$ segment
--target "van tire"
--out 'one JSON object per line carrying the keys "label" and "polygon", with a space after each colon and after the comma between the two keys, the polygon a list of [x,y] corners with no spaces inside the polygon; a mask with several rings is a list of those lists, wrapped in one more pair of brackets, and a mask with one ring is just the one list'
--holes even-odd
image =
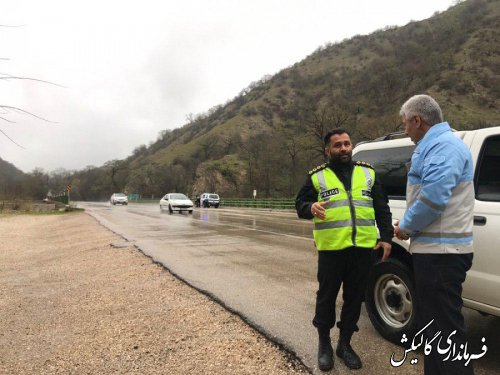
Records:
{"label": "van tire", "polygon": [[415,309],[416,295],[412,271],[408,266],[399,260],[391,258],[383,262],[379,262],[374,265],[371,270],[368,278],[365,301],[365,305],[370,319],[376,330],[386,339],[398,345],[402,345],[401,340],[404,333],[408,337],[413,337],[417,329]]}

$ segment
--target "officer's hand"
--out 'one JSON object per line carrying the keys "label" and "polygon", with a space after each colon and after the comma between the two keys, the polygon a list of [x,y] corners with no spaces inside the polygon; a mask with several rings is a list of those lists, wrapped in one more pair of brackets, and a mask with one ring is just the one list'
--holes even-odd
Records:
{"label": "officer's hand", "polygon": [[311,212],[313,215],[314,216],[321,220],[325,220],[326,216],[326,211],[324,207],[327,203],[328,205],[328,201],[325,201],[321,202],[314,202],[311,206]]}
{"label": "officer's hand", "polygon": [[383,248],[383,255],[381,261],[384,261],[390,256],[392,247],[391,243],[381,241],[377,243],[377,244],[374,248],[374,250],[376,250],[380,248]]}

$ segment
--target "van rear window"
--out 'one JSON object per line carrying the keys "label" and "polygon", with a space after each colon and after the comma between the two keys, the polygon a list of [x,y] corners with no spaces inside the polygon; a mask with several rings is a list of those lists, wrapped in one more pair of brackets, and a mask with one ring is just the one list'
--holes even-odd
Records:
{"label": "van rear window", "polygon": [[372,150],[360,151],[353,156],[353,160],[367,162],[375,168],[377,178],[381,183],[386,194],[392,199],[405,199],[406,195],[407,174],[411,163],[411,157],[416,146],[412,145],[401,147]]}
{"label": "van rear window", "polygon": [[500,136],[486,138],[479,159],[475,182],[476,197],[478,200],[489,201],[500,201]]}

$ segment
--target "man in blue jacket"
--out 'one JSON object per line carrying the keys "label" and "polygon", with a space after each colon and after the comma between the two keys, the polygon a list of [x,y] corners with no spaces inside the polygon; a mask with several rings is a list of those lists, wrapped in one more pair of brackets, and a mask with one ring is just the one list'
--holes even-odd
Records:
{"label": "man in blue jacket", "polygon": [[[464,320],[461,310],[463,305],[462,295],[462,285],[471,266],[473,257],[472,236],[474,199],[473,172],[472,158],[469,150],[459,137],[454,135],[448,123],[444,122],[441,110],[437,102],[429,95],[415,95],[402,105],[400,110],[406,133],[417,146],[412,157],[407,186],[407,209],[401,221],[395,229],[395,235],[402,239],[411,238],[410,250],[412,254],[417,300],[417,320],[420,329],[428,325],[424,333],[425,339],[429,341],[441,331],[441,347],[447,347],[447,339],[451,339],[457,349],[466,344]],[[444,354],[440,354],[437,349],[437,338],[433,343],[431,352],[424,358],[424,374],[473,374],[472,364],[465,365],[465,361],[453,361]]]}

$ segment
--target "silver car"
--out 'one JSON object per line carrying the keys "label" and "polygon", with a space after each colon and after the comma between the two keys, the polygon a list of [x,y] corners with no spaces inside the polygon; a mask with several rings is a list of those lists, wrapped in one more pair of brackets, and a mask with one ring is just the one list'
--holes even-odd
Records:
{"label": "silver car", "polygon": [[175,211],[181,212],[183,211],[187,211],[192,214],[193,210],[193,203],[188,197],[183,194],[179,193],[169,193],[164,196],[160,201],[160,210],[162,211],[168,209],[169,213],[173,213]]}
{"label": "silver car", "polygon": [[126,195],[122,193],[113,193],[110,199],[110,203],[113,205],[119,204],[126,205],[128,204],[128,199]]}

